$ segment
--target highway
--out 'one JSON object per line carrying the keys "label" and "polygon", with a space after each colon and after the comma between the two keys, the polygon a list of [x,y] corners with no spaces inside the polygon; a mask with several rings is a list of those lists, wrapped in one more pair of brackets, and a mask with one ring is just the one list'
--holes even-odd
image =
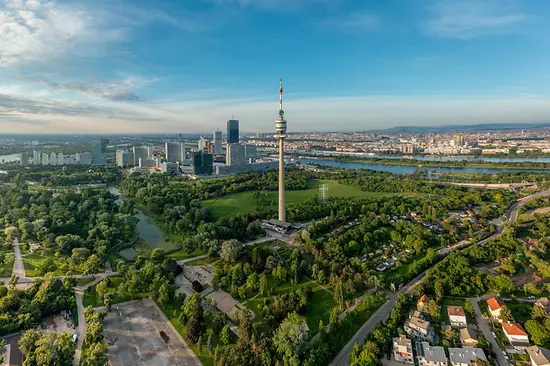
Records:
{"label": "highway", "polygon": [[[349,358],[355,342],[363,342],[371,331],[373,330],[377,323],[386,319],[395,305],[399,294],[409,294],[413,288],[425,279],[425,270],[406,285],[401,287],[396,294],[390,294],[386,303],[381,306],[363,325],[343,348],[330,364],[330,366],[344,366],[349,365]],[[550,196],[550,190],[530,195],[518,200],[509,207],[506,213],[507,221],[512,223],[517,220],[519,208],[529,201],[541,197]],[[470,243],[466,242],[461,242],[451,247],[439,249],[438,254],[445,255],[458,248]],[[489,237],[477,243],[476,245],[485,245],[489,240],[494,239],[501,235],[503,230],[503,225],[497,226],[497,232]],[[507,366],[508,363],[501,365],[502,366]]]}

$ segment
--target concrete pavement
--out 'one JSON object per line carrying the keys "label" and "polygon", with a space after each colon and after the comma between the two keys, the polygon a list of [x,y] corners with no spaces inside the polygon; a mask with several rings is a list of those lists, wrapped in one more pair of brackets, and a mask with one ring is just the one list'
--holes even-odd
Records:
{"label": "concrete pavement", "polygon": [[22,256],[20,249],[19,243],[17,238],[15,238],[13,242],[13,246],[15,257],[13,270],[12,274],[14,274],[20,277],[21,278],[25,278],[25,271]]}

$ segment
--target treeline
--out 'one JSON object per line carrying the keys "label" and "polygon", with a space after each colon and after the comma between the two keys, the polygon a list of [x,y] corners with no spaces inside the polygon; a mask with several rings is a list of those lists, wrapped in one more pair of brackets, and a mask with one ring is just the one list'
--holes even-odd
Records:
{"label": "treeline", "polygon": [[41,279],[36,279],[28,290],[22,291],[16,289],[15,285],[18,277],[14,276],[10,279],[8,286],[0,286],[0,335],[4,335],[13,332],[24,329],[28,329],[36,325],[42,317],[57,313],[62,310],[72,310],[76,311],[76,304],[72,287],[77,283],[68,277],[64,280],[56,279],[50,274]]}
{"label": "treeline", "polygon": [[121,243],[128,243],[134,240],[137,220],[133,215],[133,206],[131,202],[116,203],[116,197],[107,191],[87,188],[83,189],[79,192],[69,190],[56,194],[47,190],[36,192],[31,192],[3,185],[0,189],[0,223],[5,227],[4,231],[6,239],[10,241],[17,238],[22,241],[36,241],[41,243],[44,248],[53,250],[65,255],[71,255],[76,262],[81,263],[95,255],[102,264],[110,248]]}
{"label": "treeline", "polygon": [[10,172],[13,183],[20,184],[26,182],[35,182],[42,186],[49,187],[71,186],[89,184],[114,184],[120,180],[122,175],[121,171],[118,167],[104,166],[88,166],[68,165],[63,167],[41,166],[34,166],[29,170],[22,169],[16,172]]}

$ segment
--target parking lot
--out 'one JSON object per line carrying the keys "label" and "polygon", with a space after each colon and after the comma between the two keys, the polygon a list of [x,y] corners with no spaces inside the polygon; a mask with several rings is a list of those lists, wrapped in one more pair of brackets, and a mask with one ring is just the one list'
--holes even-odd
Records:
{"label": "parking lot", "polygon": [[104,333],[108,346],[108,354],[112,366],[128,366],[132,365],[147,366],[200,366],[201,364],[192,352],[184,343],[180,337],[173,329],[171,325],[151,299],[143,299],[114,305],[104,320]]}

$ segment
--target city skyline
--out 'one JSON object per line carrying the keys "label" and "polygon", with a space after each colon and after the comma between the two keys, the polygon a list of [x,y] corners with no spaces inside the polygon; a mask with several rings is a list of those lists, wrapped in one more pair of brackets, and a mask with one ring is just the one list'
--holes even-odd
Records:
{"label": "city skyline", "polygon": [[[429,0],[420,6],[397,0],[382,4],[347,1],[201,0],[188,5],[167,1],[154,6],[142,1],[94,2],[93,6],[81,1],[0,0],[0,7],[0,126],[5,133],[152,133],[197,133],[213,130],[233,116],[247,127],[242,130],[272,133],[273,99],[277,91],[272,82],[284,73],[290,99],[285,108],[293,115],[292,131],[365,130],[396,126],[550,121],[549,96],[545,89],[550,77],[545,67],[550,61],[546,46],[544,16],[550,12],[550,4],[539,2]],[[292,57],[272,57],[277,51]]]}

